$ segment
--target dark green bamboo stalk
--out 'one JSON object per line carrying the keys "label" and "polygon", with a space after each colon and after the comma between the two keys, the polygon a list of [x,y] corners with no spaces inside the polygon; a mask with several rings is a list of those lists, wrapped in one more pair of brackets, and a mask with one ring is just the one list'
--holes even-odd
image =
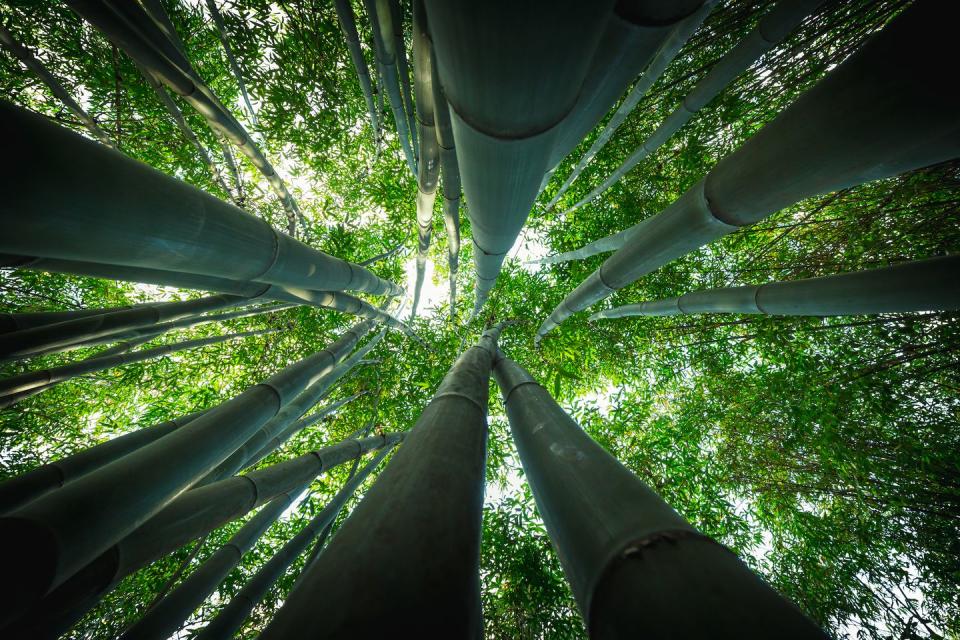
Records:
{"label": "dark green bamboo stalk", "polygon": [[944,161],[960,155],[960,96],[938,80],[949,73],[951,12],[943,3],[921,2],[908,8],[854,54],[717,166],[669,207],[644,224],[644,233],[631,236],[629,242],[564,299],[539,328],[538,340],[572,314],[590,306],[672,260],[803,199]]}
{"label": "dark green bamboo stalk", "polygon": [[35,73],[54,95],[58,99],[79,119],[92,135],[105,145],[111,148],[116,148],[112,139],[86,111],[71,97],[69,93],[34,55],[31,51],[16,41],[12,35],[4,26],[0,25],[0,42],[19,60],[29,69]]}
{"label": "dark green bamboo stalk", "polygon": [[311,542],[332,525],[348,500],[370,474],[378,467],[394,447],[390,446],[382,449],[360,472],[353,476],[324,508],[299,532],[278,551],[218,613],[214,619],[197,635],[197,640],[230,639],[277,580],[282,577],[297,558],[307,549]]}
{"label": "dark green bamboo stalk", "polygon": [[182,494],[151,519],[108,549],[19,618],[14,625],[2,630],[14,637],[57,637],[66,631],[122,579],[148,564],[222,525],[238,518],[278,496],[299,487],[333,467],[358,457],[369,451],[393,444],[401,440],[404,434],[388,434],[359,440],[345,441],[243,476],[231,478]]}
{"label": "dark green bamboo stalk", "polygon": [[386,259],[396,254],[404,249],[404,245],[401,243],[395,247],[377,255],[357,263],[360,266],[365,267]]}
{"label": "dark green bamboo stalk", "polygon": [[192,300],[154,304],[73,319],[0,335],[0,360],[18,359],[41,352],[48,353],[57,352],[70,345],[126,331],[150,327],[202,313],[251,302],[245,297],[229,295],[215,295]]}
{"label": "dark green bamboo stalk", "polygon": [[57,384],[83,375],[190,349],[197,348],[230,340],[262,335],[279,331],[281,329],[266,329],[195,339],[170,344],[135,352],[90,358],[57,367],[34,371],[6,378],[0,380],[0,408],[11,406],[9,396],[17,394],[19,400],[30,396],[22,396],[26,392],[46,390]]}
{"label": "dark green bamboo stalk", "polygon": [[358,78],[361,89],[365,99],[370,116],[375,145],[379,143],[380,129],[380,124],[373,96],[373,89],[368,68],[360,47],[360,40],[355,21],[353,9],[349,0],[334,0],[334,5]]}
{"label": "dark green bamboo stalk", "polygon": [[[563,121],[573,111],[589,71],[591,59],[613,8],[612,0],[593,2],[510,2],[506,0],[483,2],[428,0],[426,5],[440,79],[449,104],[460,169],[471,222],[477,277],[474,314],[482,307],[494,285],[506,254],[514,243],[536,197]],[[550,29],[543,28],[543,15],[550,15]]]}
{"label": "dark green bamboo stalk", "polygon": [[410,319],[415,317],[424,280],[426,265],[433,227],[433,212],[440,170],[440,152],[436,132],[433,82],[432,53],[425,11],[421,0],[415,0],[413,14],[413,42],[414,86],[416,97],[416,117],[419,136],[418,173],[417,177],[418,185],[416,204],[418,247],[416,262],[416,278]]}
{"label": "dark green bamboo stalk", "polygon": [[115,312],[146,305],[151,305],[156,303],[143,303],[138,305],[129,305],[107,308],[82,309],[63,311],[37,312],[0,313],[0,333],[5,333],[54,324],[91,316]]}
{"label": "dark green bamboo stalk", "polygon": [[949,310],[960,309],[960,256],[949,256],[903,263],[883,268],[794,281],[768,283],[763,285],[720,288],[693,292],[677,297],[607,309],[591,316],[590,320],[636,316],[658,316],[703,313],[732,313],[782,315],[826,316]]}
{"label": "dark green bamboo stalk", "polygon": [[6,231],[0,239],[0,252],[176,271],[244,281],[255,281],[311,290],[360,290],[375,294],[399,295],[403,290],[365,269],[312,249],[239,209],[142,164],[89,141],[24,110],[0,102],[0,115],[8,151],[19,159],[8,174],[9,186],[0,213]]}
{"label": "dark green bamboo stalk", "polygon": [[399,140],[408,166],[413,176],[417,176],[417,168],[411,140],[410,126],[405,111],[397,70],[396,49],[393,34],[392,17],[387,3],[383,0],[363,0],[370,18],[378,69],[383,80],[396,127]]}
{"label": "dark green bamboo stalk", "polygon": [[524,472],[581,612],[591,638],[697,638],[708,637],[826,639],[825,634],[746,567],[732,552],[697,531],[629,470],[591,439],[523,368],[501,354],[492,371],[500,387]]}
{"label": "dark green bamboo stalk", "polygon": [[250,99],[243,77],[242,71],[230,45],[229,39],[222,16],[219,11],[214,0],[206,0],[206,4],[217,30],[218,35],[224,50],[227,59],[236,81],[249,117],[251,124],[255,127],[259,126],[255,110]]}
{"label": "dark green bamboo stalk", "polygon": [[[404,108],[411,137],[411,146],[415,154],[415,160],[419,164],[417,132],[413,94],[411,87],[410,72],[407,60],[406,47],[404,42],[403,11],[399,0],[388,0],[393,34],[393,45],[396,53],[397,69]],[[381,11],[382,3],[377,9]]]}
{"label": "dark green bamboo stalk", "polygon": [[448,256],[450,299],[450,320],[454,321],[456,314],[456,299],[457,295],[456,280],[459,264],[460,236],[460,201],[461,181],[449,108],[440,81],[434,56],[432,67],[433,76],[432,81],[437,143],[439,147],[439,159],[443,182],[443,214],[448,246]]}
{"label": "dark green bamboo stalk", "polygon": [[[580,173],[627,118],[710,13],[718,0],[707,0],[690,15],[679,14],[672,28],[651,29],[645,25],[638,25],[626,21],[616,14],[609,26],[601,52],[594,64],[601,67],[588,77],[605,76],[608,81],[595,92],[597,105],[602,107],[617,99],[632,78],[627,74],[634,69],[633,78],[639,70],[634,65],[624,65],[624,56],[636,56],[636,48],[644,51],[643,59],[648,61],[642,75],[624,99],[593,143],[546,207],[552,209]],[[579,144],[585,135],[596,126],[603,115],[601,111],[598,116],[582,119],[580,126],[570,126],[554,151],[554,166]],[[635,47],[634,39],[641,37],[647,46]],[[609,42],[621,43],[629,47],[610,47]],[[678,11],[688,10],[688,6],[679,6]]]}
{"label": "dark green bamboo stalk", "polygon": [[164,436],[203,414],[203,410],[178,418],[135,430],[56,461],[49,463],[0,483],[0,514],[9,512],[47,493],[58,489],[67,483]]}
{"label": "dark green bamboo stalk", "polygon": [[328,549],[317,557],[261,636],[262,640],[305,638],[315,635],[320,628],[327,637],[368,636],[474,638],[480,624],[479,551],[487,431],[486,416],[490,370],[500,326],[486,332],[477,346],[471,347],[458,358],[393,459],[329,544]]}
{"label": "dark green bamboo stalk", "polygon": [[333,368],[335,364],[356,342],[345,340],[291,365],[172,433],[66,485],[63,489],[44,496],[0,518],[0,549],[4,550],[3,562],[9,579],[0,584],[0,619],[6,619],[21,611],[70,577],[153,515],[183,490],[193,484],[245,443],[268,420],[312,382]]}
{"label": "dark green bamboo stalk", "polygon": [[[565,215],[592,201],[607,190],[641,161],[653,153],[697,113],[764,54],[781,42],[809,15],[822,5],[824,0],[780,0],[772,10],[761,18],[756,28],[747,35],[740,43],[724,55],[704,77],[700,79],[681,104],[637,150],[614,171],[611,176],[582,199],[565,211]],[[603,140],[599,139],[581,161],[564,186],[569,187],[610,136]],[[562,195],[562,189],[550,206]]]}

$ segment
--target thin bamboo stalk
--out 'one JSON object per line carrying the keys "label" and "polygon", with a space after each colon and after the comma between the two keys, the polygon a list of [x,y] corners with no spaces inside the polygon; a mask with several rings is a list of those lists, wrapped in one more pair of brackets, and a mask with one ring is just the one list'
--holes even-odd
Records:
{"label": "thin bamboo stalk", "polygon": [[0,115],[8,151],[19,158],[8,175],[9,185],[0,213],[6,231],[0,239],[0,251],[33,256],[178,271],[244,281],[258,281],[301,289],[358,290],[371,293],[397,295],[403,290],[365,269],[313,249],[239,209],[131,159],[107,150],[18,107],[0,102]]}
{"label": "thin bamboo stalk", "polygon": [[658,316],[703,313],[733,313],[779,315],[827,316],[950,310],[960,309],[960,256],[948,256],[903,263],[883,268],[794,281],[768,283],[763,285],[721,288],[692,292],[681,296],[608,309],[590,316],[590,320],[636,316]]}
{"label": "thin bamboo stalk", "polygon": [[366,102],[371,121],[375,145],[379,144],[380,124],[373,96],[373,89],[368,68],[360,46],[360,40],[355,21],[353,9],[349,0],[334,0],[334,5],[358,78],[360,86]]}
{"label": "thin bamboo stalk", "polygon": [[[324,508],[299,532],[276,553],[218,613],[216,617],[197,635],[197,640],[230,639],[277,580],[282,577],[292,564],[307,548],[313,540],[329,529],[350,498],[371,473],[378,467],[394,447],[384,447],[360,472],[353,476]],[[159,639],[167,636],[155,635]]]}
{"label": "thin bamboo stalk", "polygon": [[[388,0],[393,34],[393,44],[397,62],[397,69],[406,117],[411,137],[411,147],[415,153],[415,159],[419,167],[418,141],[413,94],[411,87],[410,70],[407,61],[406,47],[404,42],[403,11],[399,0]],[[382,4],[378,6],[378,11],[381,10]]]}
{"label": "thin bamboo stalk", "polygon": [[[643,143],[600,185],[562,214],[566,215],[597,198],[636,166],[640,162],[658,149],[702,108],[710,102],[763,55],[785,39],[804,19],[822,5],[825,0],[780,0],[776,5],[740,43],[724,55],[705,76],[701,78],[680,105],[647,140]],[[549,206],[553,206],[612,135],[615,130],[611,130],[603,140],[599,139],[583,158]]]}
{"label": "thin bamboo stalk", "polygon": [[457,286],[456,281],[459,265],[460,235],[460,201],[461,181],[449,108],[439,77],[434,55],[432,66],[433,76],[432,82],[436,127],[436,135],[439,152],[440,167],[443,180],[443,214],[448,246],[448,256],[450,299],[450,320],[454,322],[456,315]]}
{"label": "thin bamboo stalk", "polygon": [[395,247],[377,255],[357,263],[359,266],[366,267],[391,257],[404,249],[404,245],[401,243]]}
{"label": "thin bamboo stalk", "polygon": [[648,637],[827,638],[820,629],[758,577],[729,550],[699,532],[631,472],[589,437],[524,369],[500,353],[492,371],[503,395],[511,429],[524,471],[591,638],[621,638],[636,635],[639,629]]}
{"label": "thin bamboo stalk", "polygon": [[229,39],[222,16],[216,5],[215,0],[206,0],[207,7],[215,25],[228,62],[236,81],[249,117],[251,124],[255,127],[259,127],[255,110],[250,99],[243,77],[243,73],[230,45]]}
{"label": "thin bamboo stalk", "polygon": [[478,344],[460,355],[395,456],[329,544],[328,549],[316,558],[261,636],[263,640],[303,638],[322,630],[328,636],[347,637],[356,633],[369,637],[385,634],[401,637],[476,637],[480,623],[479,546],[487,432],[486,419],[489,374],[500,326],[486,332]]}
{"label": "thin bamboo stalk", "polygon": [[960,98],[938,81],[947,72],[950,12],[939,3],[919,3],[908,8],[861,48],[716,167],[665,210],[645,223],[643,235],[636,235],[563,300],[538,330],[537,341],[575,312],[580,311],[674,259],[805,198],[941,162],[960,155],[960,123],[954,115],[960,108]]}
{"label": "thin bamboo stalk", "polygon": [[58,99],[74,114],[95,138],[108,147],[117,149],[112,139],[86,111],[77,103],[62,85],[33,54],[31,51],[16,41],[13,36],[4,26],[0,24],[0,42],[19,60],[29,69],[34,72],[54,95]]}

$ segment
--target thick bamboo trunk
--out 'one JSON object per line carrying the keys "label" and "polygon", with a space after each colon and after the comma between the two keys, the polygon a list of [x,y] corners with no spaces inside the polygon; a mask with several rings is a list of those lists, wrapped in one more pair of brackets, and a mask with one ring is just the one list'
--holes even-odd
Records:
{"label": "thick bamboo trunk", "polygon": [[950,310],[960,309],[960,256],[949,256],[903,263],[883,268],[787,282],[775,282],[757,286],[743,286],[696,291],[677,297],[652,301],[605,310],[591,316],[591,320],[632,316],[657,316],[702,313],[729,313],[816,316],[827,316]]}
{"label": "thick bamboo trunk", "polygon": [[61,351],[63,347],[126,331],[140,329],[178,320],[200,313],[248,303],[249,299],[241,296],[225,295],[215,295],[192,300],[155,304],[78,318],[0,335],[0,360],[18,359],[41,352],[48,353]]}
{"label": "thick bamboo trunk", "polygon": [[[152,17],[139,4],[112,0],[67,0],[68,5],[82,17],[103,33],[137,63],[179,95],[205,118],[210,126],[218,131],[247,156],[266,179],[284,206],[288,219],[288,234],[294,235],[297,222],[302,216],[296,203],[282,179],[245,129],[198,76],[189,61],[168,34],[172,28],[159,3],[152,3]],[[158,20],[158,13],[164,16]]]}
{"label": "thick bamboo trunk", "polygon": [[368,68],[360,46],[360,40],[355,21],[355,17],[350,0],[334,0],[334,5],[342,31],[356,71],[361,89],[369,112],[375,145],[379,144],[380,130],[380,124],[373,96],[373,88]]}
{"label": "thick bamboo trunk", "polygon": [[[184,341],[135,352],[90,358],[58,367],[35,371],[0,379],[0,408],[8,407],[15,402],[50,388],[61,382],[83,375],[149,359],[176,352],[210,345],[231,340],[277,332],[281,329],[266,329]],[[16,400],[10,401],[15,394]]]}
{"label": "thick bamboo trunk", "polygon": [[[552,209],[580,173],[628,117],[685,44],[711,12],[717,0],[707,0],[689,16],[679,12],[685,9],[696,8],[696,3],[682,3],[678,6],[677,23],[653,28],[628,22],[616,14],[612,17],[599,54],[595,59],[593,72],[588,77],[603,78],[604,82],[593,91],[593,108],[584,108],[584,117],[566,127],[563,138],[555,146],[552,167],[562,161],[599,122],[607,106],[619,97],[641,68],[645,67],[643,74],[611,117],[594,142],[546,207]],[[642,63],[640,67],[629,63],[631,60]],[[639,38],[642,44],[634,42]]]}
{"label": "thick bamboo trunk", "polygon": [[494,376],[500,387],[524,472],[592,639],[636,637],[657,638],[827,638],[824,633],[746,567],[732,552],[697,531],[648,487],[595,442],[556,404],[551,395],[522,368],[501,354],[494,367]]}
{"label": "thick bamboo trunk", "polygon": [[16,41],[7,29],[0,25],[0,42],[19,60],[29,69],[35,73],[54,95],[58,99],[75,115],[93,136],[105,145],[111,148],[116,148],[112,139],[84,109],[71,97],[69,93],[60,83],[33,54],[31,51]]}
{"label": "thick bamboo trunk", "polygon": [[[769,13],[761,18],[757,27],[736,46],[723,56],[705,76],[701,78],[681,104],[636,151],[613,172],[604,182],[575,204],[567,209],[564,214],[570,213],[604,193],[641,161],[653,153],[696,114],[703,107],[711,101],[764,54],[782,41],[809,15],[822,5],[825,0],[780,0]],[[595,144],[573,172],[564,187],[569,187],[600,148]],[[554,198],[553,205],[562,193]]]}
{"label": "thick bamboo trunk", "polygon": [[460,201],[461,181],[449,108],[439,77],[434,53],[432,64],[433,77],[432,81],[437,143],[439,147],[439,160],[442,177],[443,207],[443,215],[448,247],[448,256],[450,299],[450,320],[454,322],[456,315],[456,304],[457,292],[456,281],[459,265],[460,235]]}
{"label": "thick bamboo trunk", "polygon": [[395,456],[322,554],[317,557],[261,636],[263,640],[307,638],[321,628],[326,636],[461,638],[475,637],[480,626],[479,551],[487,431],[486,418],[490,368],[500,327],[485,333],[478,345],[466,350],[454,364]]}
{"label": "thick bamboo trunk", "polygon": [[159,558],[266,503],[279,495],[296,489],[333,467],[358,457],[369,451],[393,444],[401,440],[404,434],[388,434],[359,440],[345,441],[240,477],[236,477],[184,493],[140,527],[109,548],[71,578],[54,590],[10,626],[2,630],[14,637],[57,637],[66,631],[122,579]]}
{"label": "thick bamboo trunk", "polygon": [[365,269],[313,249],[239,209],[149,167],[89,141],[24,110],[0,102],[0,120],[8,152],[19,158],[8,173],[8,187],[0,212],[5,232],[0,238],[0,251],[7,253],[183,272],[244,281],[255,281],[310,290],[359,290],[375,294],[399,295],[403,290]]}
{"label": "thick bamboo trunk", "polygon": [[421,0],[415,0],[413,15],[413,42],[414,86],[416,97],[416,117],[419,136],[418,171],[417,175],[418,189],[416,203],[418,249],[416,261],[416,278],[410,319],[415,318],[422,289],[433,227],[433,212],[440,170],[440,150],[436,132],[431,43],[429,37],[425,11]]}
{"label": "thick bamboo trunk", "polygon": [[951,10],[943,3],[927,2],[913,4],[853,55],[717,166],[669,207],[644,224],[644,234],[638,234],[566,297],[538,329],[538,340],[572,314],[590,306],[672,260],[803,199],[944,161],[960,155],[960,94],[949,90],[940,80],[949,74]]}
{"label": "thick bamboo trunk", "polygon": [[[334,497],[329,504],[275,554],[265,564],[197,636],[197,640],[230,639],[277,580],[282,577],[293,563],[323,531],[331,526],[349,499],[364,481],[381,463],[393,447],[384,447],[381,452],[358,473],[352,477]],[[161,640],[167,636],[151,636]],[[335,589],[335,583],[329,586]]]}
{"label": "thick bamboo trunk", "polygon": [[156,304],[152,302],[108,308],[81,309],[64,311],[7,313],[0,313],[0,333],[5,333],[49,325],[92,316],[121,311],[153,304]]}
{"label": "thick bamboo trunk", "polygon": [[155,441],[203,414],[202,411],[133,431],[59,460],[45,464],[28,472],[4,481],[0,484],[0,515],[9,512],[45,494],[58,489],[66,484],[127,454]]}
{"label": "thick bamboo trunk", "polygon": [[223,48],[230,67],[238,86],[243,101],[250,119],[250,123],[255,127],[259,126],[257,119],[256,113],[249,96],[240,66],[233,52],[222,16],[214,0],[206,0],[207,7],[215,25]]}
{"label": "thick bamboo trunk", "polygon": [[417,176],[417,167],[411,140],[411,129],[405,110],[398,77],[395,44],[393,37],[392,17],[388,4],[383,0],[363,0],[370,18],[378,67],[385,86],[388,99],[394,119],[400,144],[408,166],[413,176]]}
{"label": "thick bamboo trunk", "polygon": [[353,347],[355,341],[336,342],[339,352],[327,348],[291,365],[172,433],[0,518],[0,542],[7,579],[0,585],[1,619],[7,619],[37,601],[155,514],[185,489],[193,484],[240,447],[283,407],[319,377],[330,371],[343,354]]}
{"label": "thick bamboo trunk", "polygon": [[[449,103],[460,168],[471,221],[477,277],[474,309],[478,312],[489,295],[509,249],[513,245],[537,195],[564,118],[574,109],[590,68],[590,63],[613,7],[612,0],[593,2],[482,2],[430,0],[426,3],[440,79]],[[550,28],[543,28],[543,15],[550,15]]]}

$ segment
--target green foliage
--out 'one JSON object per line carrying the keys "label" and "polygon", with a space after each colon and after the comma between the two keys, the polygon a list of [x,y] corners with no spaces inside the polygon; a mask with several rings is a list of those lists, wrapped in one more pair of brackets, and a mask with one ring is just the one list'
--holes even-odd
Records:
{"label": "green foliage", "polygon": [[[957,637],[960,632],[960,325],[955,312],[825,319],[730,316],[635,318],[589,324],[581,313],[533,349],[534,328],[570,290],[599,265],[603,257],[533,269],[519,260],[573,249],[657,213],[900,10],[899,0],[831,2],[697,115],[684,129],[601,198],[568,216],[557,213],[586,194],[664,119],[708,67],[750,30],[771,2],[727,3],[715,11],[625,124],[551,213],[532,212],[524,246],[509,259],[484,314],[470,326],[449,323],[446,305],[446,246],[439,219],[430,254],[442,300],[412,324],[431,351],[393,331],[371,355],[381,363],[358,368],[331,393],[329,402],[364,389],[381,391],[375,424],[387,431],[409,429],[457,355],[489,321],[516,318],[526,322],[506,329],[500,346],[535,376],[592,435],[698,527],[738,552],[784,594],[839,638]],[[262,147],[288,181],[308,220],[308,243],[345,259],[362,260],[402,243],[412,248],[416,189],[389,121],[380,149],[374,148],[365,104],[331,3],[240,0],[223,5],[224,19],[259,115]],[[143,346],[260,328],[283,327],[282,332],[185,352],[72,380],[0,413],[0,478],[9,477],[141,426],[211,407],[324,345],[354,321],[342,314],[303,307],[174,332]],[[611,298],[612,305],[681,294],[694,289],[823,275],[960,251],[960,165],[950,163],[800,203],[654,272]],[[8,0],[0,14],[16,37],[35,52],[129,155],[226,199],[129,59],[58,3]],[[518,466],[497,391],[493,385],[482,564],[484,614],[488,638],[579,638],[585,632]],[[196,296],[191,292],[22,270],[1,270],[2,312],[60,310]],[[187,547],[126,579],[72,632],[75,637],[112,638],[138,615],[192,550]],[[188,638],[346,479],[349,464],[317,480],[311,500],[273,527],[181,633]],[[213,27],[197,3],[166,3],[199,73],[242,120],[236,87]],[[298,436],[262,463],[269,464],[340,439],[370,420],[376,393],[369,393]],[[0,50],[0,93],[85,135],[84,131],[29,72]],[[244,185],[241,200],[247,210],[282,228],[283,209],[252,167],[239,159]],[[241,637],[255,637],[297,577],[291,570],[247,623]],[[468,317],[472,284],[470,242],[465,240],[458,283],[460,323]],[[5,376],[87,356],[91,348],[1,366]],[[219,144],[200,117],[181,104],[192,127],[218,163],[224,164]],[[404,282],[408,257],[401,253],[373,266],[378,275]],[[537,206],[549,201],[595,133],[562,164]],[[193,563],[210,555],[242,522],[212,532]],[[371,62],[367,18],[358,5],[358,26]]]}

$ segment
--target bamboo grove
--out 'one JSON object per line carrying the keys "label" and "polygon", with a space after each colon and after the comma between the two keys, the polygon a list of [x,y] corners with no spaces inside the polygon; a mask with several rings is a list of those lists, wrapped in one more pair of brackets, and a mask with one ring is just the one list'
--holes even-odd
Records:
{"label": "bamboo grove", "polygon": [[610,0],[582,2],[163,0],[7,0],[0,5],[0,121],[4,144],[0,217],[0,636],[7,638],[332,638],[351,637],[592,638],[647,637],[952,638],[960,634],[960,104],[952,84],[954,5],[934,0]]}

